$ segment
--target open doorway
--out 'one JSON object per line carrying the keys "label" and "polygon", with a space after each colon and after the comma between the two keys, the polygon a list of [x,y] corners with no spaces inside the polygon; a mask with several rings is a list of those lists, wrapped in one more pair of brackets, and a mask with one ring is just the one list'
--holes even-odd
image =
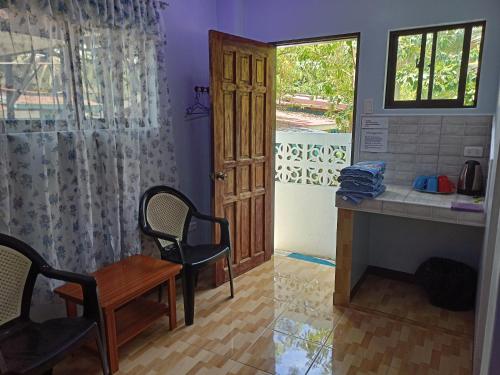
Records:
{"label": "open doorway", "polygon": [[328,261],[333,265],[335,260],[337,213],[334,203],[335,193],[339,185],[338,178],[340,170],[351,162],[353,132],[356,110],[357,73],[359,50],[359,33],[317,39],[277,42],[276,114],[275,175],[275,252],[318,262]]}

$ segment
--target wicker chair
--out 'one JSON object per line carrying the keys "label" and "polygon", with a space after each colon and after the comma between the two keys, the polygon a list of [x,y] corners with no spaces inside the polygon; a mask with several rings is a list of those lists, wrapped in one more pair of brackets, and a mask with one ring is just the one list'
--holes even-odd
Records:
{"label": "wicker chair", "polygon": [[[182,277],[185,318],[186,325],[193,325],[194,315],[194,303],[195,281],[198,270],[222,258],[226,257],[228,266],[231,296],[233,299],[234,293],[229,224],[226,219],[212,217],[199,213],[192,202],[180,192],[167,186],[158,186],[148,189],[141,198],[139,219],[141,229],[145,234],[154,238],[160,250],[162,259],[183,265]],[[219,244],[212,244],[190,245],[187,241],[188,229],[192,217],[220,224],[221,234],[221,240]]]}
{"label": "wicker chair", "polygon": [[[101,322],[101,312],[97,296],[96,282],[93,277],[52,269],[36,251],[26,244],[10,236],[0,234],[0,374],[51,374],[53,366],[59,362],[65,355],[90,339],[95,339],[99,350],[103,373],[108,374],[107,360],[104,349],[105,345],[100,334]],[[38,274],[53,279],[80,284],[83,290],[84,300],[84,310],[83,317],[51,319],[41,323],[37,323],[30,320],[30,306],[33,289]]]}

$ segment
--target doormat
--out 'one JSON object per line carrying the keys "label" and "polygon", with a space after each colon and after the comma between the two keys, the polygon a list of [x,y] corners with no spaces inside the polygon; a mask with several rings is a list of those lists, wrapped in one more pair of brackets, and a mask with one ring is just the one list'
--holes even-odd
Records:
{"label": "doormat", "polygon": [[333,267],[335,267],[335,263],[332,261],[327,260],[311,256],[298,253],[289,253],[287,257],[293,258],[295,259],[302,260],[314,263],[328,266]]}

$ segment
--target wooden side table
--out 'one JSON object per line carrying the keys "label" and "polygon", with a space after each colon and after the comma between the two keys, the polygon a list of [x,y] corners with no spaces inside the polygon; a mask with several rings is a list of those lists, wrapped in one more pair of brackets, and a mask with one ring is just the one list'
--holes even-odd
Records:
{"label": "wooden side table", "polygon": [[[175,277],[180,273],[182,266],[177,264],[141,255],[135,255],[96,271],[92,275],[96,278],[99,300],[103,313],[108,352],[108,358],[111,374],[119,370],[118,348],[136,336],[165,314],[168,313],[170,330],[176,328],[176,300]],[[55,292],[65,300],[67,313],[69,317],[77,315],[77,304],[83,304],[82,291],[80,285],[68,283],[56,289]],[[168,305],[141,297],[147,292],[163,284],[167,284]]]}

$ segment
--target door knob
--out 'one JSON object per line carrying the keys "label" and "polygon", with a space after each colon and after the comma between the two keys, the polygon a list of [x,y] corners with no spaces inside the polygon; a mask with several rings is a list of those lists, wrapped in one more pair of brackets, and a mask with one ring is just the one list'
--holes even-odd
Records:
{"label": "door knob", "polygon": [[221,172],[217,172],[215,173],[215,177],[217,180],[221,180],[224,181],[226,179],[227,175],[225,172],[219,171]]}

